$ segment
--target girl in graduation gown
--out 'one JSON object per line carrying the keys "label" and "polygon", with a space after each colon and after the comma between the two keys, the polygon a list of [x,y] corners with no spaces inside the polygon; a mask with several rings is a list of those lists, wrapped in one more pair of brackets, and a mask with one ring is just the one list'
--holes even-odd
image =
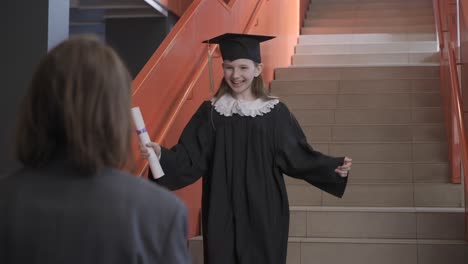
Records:
{"label": "girl in graduation gown", "polygon": [[[202,216],[204,251],[204,263],[209,264],[286,264],[289,222],[289,208],[286,188],[283,176],[285,174],[305,181],[339,198],[343,195],[347,181],[347,174],[351,165],[351,159],[330,157],[312,149],[298,123],[285,104],[274,97],[267,96],[261,76],[262,66],[260,59],[259,43],[273,37],[235,34],[225,34],[208,41],[220,45],[223,60],[224,78],[220,88],[215,96],[201,105],[185,128],[177,145],[168,150],[156,143],[150,143],[145,147],[152,147],[160,157],[160,163],[166,175],[156,180],[150,179],[172,190],[179,189],[191,184],[203,175],[202,206]],[[142,146],[141,151],[143,157],[149,157],[146,148]]]}

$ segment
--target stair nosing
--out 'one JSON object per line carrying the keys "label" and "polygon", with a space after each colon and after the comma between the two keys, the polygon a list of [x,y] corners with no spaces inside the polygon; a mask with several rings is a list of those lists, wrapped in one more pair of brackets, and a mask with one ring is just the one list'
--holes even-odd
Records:
{"label": "stair nosing", "polygon": [[[296,107],[289,105],[288,107],[292,110],[315,110],[313,111],[320,110],[370,110],[374,109],[381,110],[404,110],[406,109],[411,110],[418,109],[416,110],[423,109],[427,109],[442,108],[442,106],[432,106],[434,107],[428,106],[418,106],[398,107],[387,107],[389,106],[383,107],[376,106],[372,107],[335,107],[337,106],[327,108],[321,107],[323,108],[306,108]],[[281,101],[281,96],[280,99]]]}
{"label": "stair nosing", "polygon": [[[385,165],[398,164],[407,164],[416,165],[427,164],[436,165],[434,164],[441,165],[448,165],[449,162],[447,161],[369,161],[357,160],[353,160],[353,164],[381,164]],[[427,182],[430,183],[441,183],[439,182]],[[381,183],[376,183],[379,184]]]}
{"label": "stair nosing", "polygon": [[323,124],[311,124],[301,125],[301,127],[335,127],[339,126],[352,127],[358,127],[373,126],[377,127],[386,126],[430,126],[437,127],[444,126],[444,125],[443,121],[439,123],[347,123],[343,124],[341,123]]}
{"label": "stair nosing", "polygon": [[322,68],[333,67],[347,67],[366,66],[370,67],[387,66],[436,66],[440,66],[440,63],[410,63],[404,64],[400,63],[372,64],[360,64],[362,63],[357,64],[353,64],[349,63],[351,64],[309,64],[293,65],[289,66],[292,68],[301,67],[318,67]]}
{"label": "stair nosing", "polygon": [[[315,79],[317,80],[311,79],[300,79],[288,80],[282,79],[272,80],[271,83],[278,83],[279,86],[281,84],[279,83],[294,82],[307,82],[311,81],[324,82],[373,82],[380,81],[378,82],[385,81],[424,81],[428,80],[439,81],[441,80],[438,78],[414,78],[408,79],[402,78],[398,79],[398,78],[393,79],[387,78],[383,78],[381,79]],[[342,90],[347,88],[338,88]],[[409,88],[409,90],[413,90],[413,88]]]}
{"label": "stair nosing", "polygon": [[296,53],[292,56],[324,56],[322,57],[329,56],[341,56],[348,55],[346,56],[353,55],[403,55],[414,55],[429,54],[434,55],[439,53],[437,50],[435,51],[413,51],[415,52],[409,51],[398,51],[383,53],[365,53],[361,52],[351,53],[339,53],[321,54],[297,53]]}
{"label": "stair nosing", "polygon": [[[353,238],[316,238],[296,237],[288,236],[288,242],[293,242],[318,243],[348,243],[371,244],[443,244],[464,245],[468,244],[465,240],[446,240],[424,239],[375,239]],[[201,235],[190,238],[191,241],[202,241],[203,237]]]}
{"label": "stair nosing", "polygon": [[321,142],[309,140],[311,141],[308,142],[313,145],[314,144],[363,144],[361,145],[368,144],[447,144],[446,139],[443,139],[438,141],[434,140],[435,141],[426,140],[414,141],[416,140],[406,141],[397,140],[393,141],[319,141]]}
{"label": "stair nosing", "polygon": [[298,43],[298,46],[319,46],[332,45],[353,46],[359,46],[363,44],[371,45],[396,44],[407,44],[405,43],[412,44],[427,44],[431,43],[437,44],[437,40],[422,40],[420,41],[397,41],[381,42],[373,43],[375,42],[367,43],[347,43],[345,44],[341,43],[331,44],[311,43]]}
{"label": "stair nosing", "polygon": [[383,67],[381,68],[388,67],[440,67],[440,63],[434,64],[436,63],[426,63],[422,64],[373,64],[351,65],[334,65],[330,64],[326,65],[291,65],[287,67],[283,67],[277,68],[275,69],[285,69],[304,68],[339,68],[337,69],[344,68],[360,68]]}
{"label": "stair nosing", "polygon": [[[328,95],[343,96],[356,95],[354,96],[363,95],[395,95],[399,94],[418,95],[429,95],[440,94],[440,92],[438,91],[415,91],[401,92],[397,91],[379,92],[368,92],[370,93],[362,92],[331,92],[333,91],[327,92],[322,91],[312,92],[302,92],[286,93],[281,91],[279,92],[273,92],[272,94],[280,99],[282,98],[296,96],[315,96]],[[275,88],[278,89],[280,88]],[[286,89],[288,88],[283,88]]]}
{"label": "stair nosing", "polygon": [[419,244],[417,245],[424,244],[440,244],[444,245],[448,244],[453,245],[468,245],[468,242],[461,240],[445,240],[423,239],[375,239],[353,238],[318,238],[296,237],[288,237],[288,242],[315,243],[342,243],[365,244]]}
{"label": "stair nosing", "polygon": [[353,207],[333,206],[290,206],[289,209],[294,212],[370,212],[409,213],[464,213],[466,208],[460,207],[369,207],[357,206]]}

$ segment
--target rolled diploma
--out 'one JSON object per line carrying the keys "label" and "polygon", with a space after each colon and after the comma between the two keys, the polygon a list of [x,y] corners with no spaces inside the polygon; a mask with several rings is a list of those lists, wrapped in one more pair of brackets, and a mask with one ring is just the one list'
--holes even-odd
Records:
{"label": "rolled diploma", "polygon": [[[139,107],[133,107],[131,110],[132,116],[136,127],[140,142],[146,147],[146,144],[151,142],[147,131],[144,122],[141,112]],[[148,159],[149,165],[153,175],[153,177],[157,179],[165,175],[162,169],[157,156],[153,149],[154,148],[147,147],[150,155]]]}

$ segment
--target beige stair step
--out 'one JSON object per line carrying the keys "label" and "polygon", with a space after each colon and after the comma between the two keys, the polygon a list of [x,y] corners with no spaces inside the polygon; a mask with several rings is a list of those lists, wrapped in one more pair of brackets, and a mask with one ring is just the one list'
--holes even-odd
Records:
{"label": "beige stair step", "polygon": [[[351,177],[349,179],[349,184],[396,183],[450,183],[450,176],[449,167],[447,162],[362,162],[354,160]],[[289,177],[285,177],[286,184],[291,185],[308,185],[308,183],[302,180]]]}
{"label": "beige stair step", "polygon": [[354,64],[349,63],[345,64],[341,63],[331,64],[333,63],[327,64],[318,64],[296,65],[292,65],[289,67],[293,68],[314,67],[330,68],[343,67],[361,67],[365,66],[370,67],[396,67],[417,66],[440,66],[440,62],[434,63],[435,62],[413,63],[393,63],[383,62],[381,63],[369,63],[365,64],[359,63],[352,63]]}
{"label": "beige stair step", "polygon": [[409,9],[383,9],[377,8],[373,10],[361,10],[337,11],[324,9],[324,10],[311,10],[307,12],[307,18],[341,18],[345,17],[350,18],[364,18],[387,17],[397,17],[420,16],[429,16],[433,15],[433,8]]}
{"label": "beige stair step", "polygon": [[[467,243],[459,240],[438,240],[394,239],[357,239],[335,238],[311,238],[289,237],[287,264],[309,264],[316,263],[325,264],[348,263],[375,264],[396,264],[465,264],[468,259],[467,247]],[[192,256],[192,260],[193,264],[203,264],[203,249],[202,236],[191,238],[189,244],[189,250]]]}
{"label": "beige stair step", "polygon": [[316,263],[325,264],[348,263],[373,264],[377,263],[382,264],[448,264],[466,264],[468,260],[467,243],[459,240],[408,240],[386,239],[328,239],[320,238],[316,239],[306,238],[291,238],[288,247],[288,257],[287,264],[305,264]]}
{"label": "beige stair step", "polygon": [[367,110],[369,109],[316,109],[312,110],[304,109],[293,109],[292,112],[301,125],[334,124],[384,124],[407,123],[415,124],[422,123],[426,124],[431,123],[441,124],[443,121],[443,115],[441,107],[422,107],[420,108],[398,108],[386,109],[386,108]]}
{"label": "beige stair step", "polygon": [[334,124],[332,125],[302,125],[302,128],[309,141],[314,142],[328,142],[332,141],[361,142],[377,141],[382,142],[400,142],[402,141],[417,142],[423,141],[428,142],[441,142],[446,140],[444,124],[357,124],[350,124],[342,125]]}
{"label": "beige stair step", "polygon": [[282,101],[287,104],[290,109],[319,109],[323,110],[328,109],[341,109],[345,108],[368,109],[391,108],[412,107],[441,107],[441,101],[440,94],[436,92],[432,93],[427,92],[425,93],[399,93],[377,94],[317,94],[309,95],[305,94],[297,95],[285,95],[281,97]]}
{"label": "beige stair step", "polygon": [[310,142],[314,149],[328,155],[335,156],[347,156],[352,157],[354,161],[365,162],[447,162],[447,147],[445,143],[439,142],[412,142],[409,141],[405,142]]}
{"label": "beige stair step", "polygon": [[293,80],[291,81],[273,80],[270,85],[272,94],[280,97],[284,95],[292,95],[307,94],[311,95],[316,94],[359,94],[400,93],[411,92],[409,93],[440,92],[440,83],[438,80],[428,79],[381,79],[379,80]]}
{"label": "beige stair step", "polygon": [[300,35],[299,38],[298,44],[341,44],[345,43],[348,44],[361,44],[384,43],[394,42],[411,41],[436,41],[436,33],[372,33],[366,34],[360,33],[352,34],[346,33],[348,34],[324,34],[304,35]]}
{"label": "beige stair step", "polygon": [[310,185],[298,184],[286,184],[290,206],[322,206],[381,207],[450,207],[459,208],[463,206],[463,190],[461,184],[441,183],[415,183],[411,184],[405,183],[397,183],[353,184],[349,183],[345,192],[344,196],[340,199],[323,192],[316,188]]}
{"label": "beige stair step", "polygon": [[464,221],[464,208],[434,208],[428,207],[424,208],[414,207],[321,207],[294,206],[290,208],[290,221],[289,236],[294,237],[321,238],[382,238],[405,239],[434,239],[463,240],[465,232]]}
{"label": "beige stair step", "polygon": [[435,25],[421,25],[399,26],[377,26],[369,25],[367,26],[347,26],[325,27],[303,27],[301,30],[301,34],[307,35],[314,34],[348,34],[355,33],[359,34],[380,33],[435,33]]}
{"label": "beige stair step", "polygon": [[340,66],[336,67],[297,67],[279,68],[275,69],[275,79],[278,80],[370,80],[393,79],[439,79],[439,66],[422,66],[406,65],[404,66],[371,66],[349,67],[344,67]]}
{"label": "beige stair step", "polygon": [[320,26],[318,27],[350,26],[366,26],[370,25],[379,26],[392,26],[401,25],[405,26],[410,25],[433,25],[435,20],[433,16],[427,16],[405,17],[379,18],[346,18],[326,19],[322,19],[312,17],[304,19],[304,27],[313,27]]}
{"label": "beige stair step", "polygon": [[[357,4],[376,3],[408,3],[408,0],[314,0],[314,3],[323,4]],[[426,3],[431,1],[429,0],[412,0],[412,2],[419,3]]]}
{"label": "beige stair step", "polygon": [[409,2],[405,3],[372,3],[356,4],[352,5],[348,4],[318,4],[312,3],[308,10],[309,13],[324,12],[332,12],[355,11],[367,11],[396,10],[425,10],[433,8],[431,3],[418,3]]}
{"label": "beige stair step", "polygon": [[376,25],[350,26],[345,25],[343,26],[316,26],[304,27],[301,29],[301,33],[306,35],[315,34],[360,34],[383,33],[435,33],[435,25],[405,25],[407,26],[398,25],[380,26]]}
{"label": "beige stair step", "polygon": [[333,6],[324,6],[316,5],[315,7],[312,5],[307,12],[306,18],[310,19],[328,17],[340,18],[338,17],[346,18],[374,18],[379,17],[370,13],[380,13],[384,14],[383,18],[390,18],[389,14],[394,14],[391,17],[401,18],[411,16],[418,17],[422,17],[433,16],[433,11],[432,7],[422,6],[410,6],[406,7],[402,6],[391,6],[387,8],[382,6]]}
{"label": "beige stair step", "polygon": [[299,54],[293,55],[292,60],[293,65],[300,66],[315,65],[319,66],[332,64],[333,65],[357,65],[380,64],[397,64],[401,65],[419,63],[438,63],[440,60],[440,54],[433,52],[412,52],[410,53],[391,53],[369,54],[362,53],[344,54],[331,54],[321,55]]}
{"label": "beige stair step", "polygon": [[417,1],[415,0],[407,1],[401,0],[403,1],[387,1],[389,2],[381,1],[371,1],[373,0],[365,1],[358,1],[354,2],[344,1],[333,1],[335,0],[318,1],[314,0],[309,6],[308,11],[312,11],[313,9],[320,8],[340,8],[347,7],[351,8],[355,7],[360,8],[364,8],[367,6],[374,8],[376,7],[387,8],[405,6],[411,7],[414,6],[418,6],[426,8],[432,8],[433,6],[430,1]]}
{"label": "beige stair step", "polygon": [[408,4],[408,3],[424,5],[428,5],[428,7],[432,7],[432,4],[430,0],[410,0],[412,1],[404,0],[391,0],[387,1],[377,0],[366,0],[368,1],[360,0],[353,1],[345,0],[314,0],[312,4],[308,6],[310,11],[311,8],[323,6],[360,6],[380,4],[381,5],[394,4],[392,5],[399,4]]}
{"label": "beige stair step", "polygon": [[347,156],[352,157],[354,161],[367,162],[447,162],[447,147],[445,143],[441,142],[413,142],[407,141],[409,142],[311,142],[312,146],[319,151],[332,156]]}
{"label": "beige stair step", "polygon": [[312,55],[331,54],[366,54],[385,53],[385,54],[394,53],[427,52],[438,53],[438,46],[436,41],[415,41],[413,42],[405,41],[403,42],[380,43],[364,44],[350,44],[346,43],[342,44],[327,44],[329,45],[321,44],[297,44],[295,51],[295,55],[306,54]]}

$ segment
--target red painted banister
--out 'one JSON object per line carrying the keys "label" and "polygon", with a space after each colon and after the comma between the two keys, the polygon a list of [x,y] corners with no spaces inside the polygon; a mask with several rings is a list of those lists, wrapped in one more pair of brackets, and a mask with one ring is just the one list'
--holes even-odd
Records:
{"label": "red painted banister", "polygon": [[[452,125],[453,133],[452,137],[453,139],[451,143],[454,149],[455,153],[453,157],[455,163],[459,164],[461,163],[465,172],[468,172],[468,156],[466,156],[467,147],[466,142],[464,120],[462,117],[462,106],[463,102],[461,101],[459,81],[458,78],[458,72],[456,67],[455,50],[454,44],[452,41],[448,46],[448,63],[449,69],[451,104],[451,121]],[[461,174],[459,173],[452,176],[452,183],[461,183]],[[458,166],[458,172],[459,170],[460,166]]]}
{"label": "red painted banister", "polygon": [[[466,137],[466,129],[463,116],[463,102],[461,99],[460,90],[457,67],[456,65],[455,44],[452,42],[449,47],[449,56],[448,56],[450,72],[450,79],[452,91],[453,101],[452,107],[453,127],[455,133],[454,137],[459,139],[454,141],[457,146],[461,160],[463,171],[466,174],[468,171],[468,145]],[[465,210],[467,214],[468,211],[468,206],[466,203],[468,199],[468,182],[465,176],[464,188],[465,198]],[[465,240],[468,241],[468,215],[465,214]],[[458,183],[462,183],[461,178],[457,179],[453,179]]]}
{"label": "red painted banister", "polygon": [[439,49],[442,50],[444,49],[444,37],[443,33],[442,20],[440,12],[440,1],[438,0],[433,0],[434,14],[436,28],[436,32],[438,37],[439,45]]}
{"label": "red painted banister", "polygon": [[[441,90],[446,119],[449,149],[449,159],[451,170],[451,183],[462,183],[461,169],[463,169],[464,174],[468,173],[468,145],[466,137],[466,128],[464,123],[463,110],[464,110],[457,67],[457,58],[456,54],[458,38],[456,15],[456,3],[445,1],[435,0],[433,2],[437,25],[442,25],[443,16],[445,19],[448,36],[445,36],[441,26],[436,26],[439,37],[439,41],[445,42],[440,45]],[[465,197],[465,240],[468,241],[468,182],[465,177],[464,191]]]}

